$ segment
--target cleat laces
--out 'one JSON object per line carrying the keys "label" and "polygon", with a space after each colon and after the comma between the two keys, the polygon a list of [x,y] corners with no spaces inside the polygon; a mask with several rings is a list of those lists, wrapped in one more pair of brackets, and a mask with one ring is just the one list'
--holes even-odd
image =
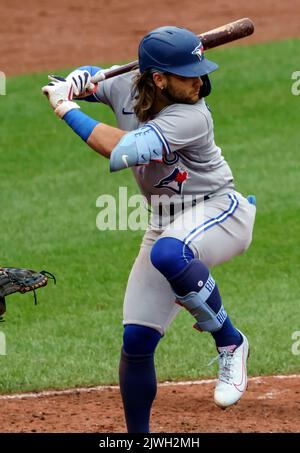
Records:
{"label": "cleat laces", "polygon": [[229,351],[222,351],[214,358],[208,363],[208,366],[210,366],[217,361],[219,362],[219,374],[218,379],[226,383],[231,384],[233,379],[232,372],[233,357],[233,353]]}

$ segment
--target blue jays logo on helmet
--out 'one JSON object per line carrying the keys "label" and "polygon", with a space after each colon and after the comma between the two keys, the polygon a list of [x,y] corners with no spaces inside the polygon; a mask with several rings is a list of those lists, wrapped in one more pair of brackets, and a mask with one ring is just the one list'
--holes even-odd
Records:
{"label": "blue jays logo on helmet", "polygon": [[198,46],[196,46],[196,47],[191,53],[193,54],[191,55],[196,55],[199,59],[200,63],[203,60],[204,56],[203,51],[204,53],[204,48],[202,42],[201,44],[201,40]]}
{"label": "blue jays logo on helmet", "polygon": [[154,29],[141,40],[139,47],[139,64],[140,72],[142,73],[150,69],[169,73],[185,77],[200,77],[209,74],[218,68],[217,64],[205,58],[204,53],[204,49],[202,43],[197,35],[187,29],[173,26],[165,26]]}
{"label": "blue jays logo on helmet", "polygon": [[178,166],[176,166],[176,168],[167,176],[161,179],[154,187],[159,188],[166,188],[177,194],[181,194],[182,193],[183,185],[186,181],[188,178],[188,173],[187,171],[182,169]]}

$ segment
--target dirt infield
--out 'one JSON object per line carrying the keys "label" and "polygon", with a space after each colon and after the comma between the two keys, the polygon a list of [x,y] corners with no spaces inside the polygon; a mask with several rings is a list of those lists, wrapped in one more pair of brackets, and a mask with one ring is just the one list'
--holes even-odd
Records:
{"label": "dirt infield", "polygon": [[195,32],[199,33],[243,17],[250,17],[255,23],[255,34],[239,43],[250,43],[299,36],[299,19],[300,5],[299,0],[287,0],[282,2],[271,0],[213,0],[183,0],[179,3],[175,0],[152,0],[148,3],[142,0],[84,0],[53,0],[49,2],[42,0],[12,0],[8,2],[1,2],[0,53],[0,69],[8,75],[47,70],[51,72],[55,69],[86,64],[113,63],[123,60],[136,59],[137,45],[144,33],[154,28],[165,24],[184,26]]}
{"label": "dirt infield", "polygon": [[[141,36],[150,29],[167,24],[181,25],[199,33],[243,17],[249,17],[255,21],[256,33],[238,44],[245,44],[299,36],[300,1],[296,0],[277,2],[270,0],[201,1],[195,0],[153,0],[148,5],[142,0],[121,1],[87,0],[52,0],[48,2],[41,0],[11,0],[1,5],[0,54],[0,70],[9,75],[45,70],[51,72],[55,69],[86,64],[112,63],[136,58],[136,48]],[[224,411],[214,406],[212,398],[214,383],[160,386],[153,410],[152,431],[185,433],[200,432],[300,432],[300,376],[287,378],[265,377],[252,379],[246,394],[239,404]],[[124,432],[125,428],[119,392],[117,388],[104,389],[53,395],[12,399],[0,397],[1,432]]]}
{"label": "dirt infield", "polygon": [[[159,386],[157,396],[152,413],[152,432],[187,433],[232,432],[232,433],[261,432],[273,433],[278,432],[300,432],[299,414],[300,410],[300,375],[287,377],[263,377],[250,379],[248,390],[242,400],[236,405],[223,411],[213,404],[213,394],[214,382],[203,381],[197,384],[166,384]],[[15,396],[11,399],[0,397],[0,414],[5,414],[1,419],[1,432],[90,432],[106,433],[125,432],[121,401],[118,387],[109,387],[101,389],[93,389],[77,390],[64,394],[29,395],[19,398]]]}

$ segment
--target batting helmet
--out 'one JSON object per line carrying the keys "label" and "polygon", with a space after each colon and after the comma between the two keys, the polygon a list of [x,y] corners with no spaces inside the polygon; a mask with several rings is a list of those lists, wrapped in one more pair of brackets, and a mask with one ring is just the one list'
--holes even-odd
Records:
{"label": "batting helmet", "polygon": [[208,60],[204,57],[202,44],[199,38],[192,32],[186,29],[173,26],[165,26],[153,30],[142,39],[139,46],[139,65],[141,74],[147,70],[152,69],[177,75],[187,77],[200,77],[210,73],[218,68],[217,64]]}

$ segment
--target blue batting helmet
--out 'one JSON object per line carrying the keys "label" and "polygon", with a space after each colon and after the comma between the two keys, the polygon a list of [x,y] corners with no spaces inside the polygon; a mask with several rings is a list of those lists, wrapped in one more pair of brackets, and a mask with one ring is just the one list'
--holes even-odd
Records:
{"label": "blue batting helmet", "polygon": [[165,26],[153,30],[142,39],[139,46],[139,65],[141,74],[147,70],[152,69],[186,77],[200,77],[210,73],[218,68],[217,64],[204,58],[203,47],[201,41],[194,33],[186,29],[173,26]]}

